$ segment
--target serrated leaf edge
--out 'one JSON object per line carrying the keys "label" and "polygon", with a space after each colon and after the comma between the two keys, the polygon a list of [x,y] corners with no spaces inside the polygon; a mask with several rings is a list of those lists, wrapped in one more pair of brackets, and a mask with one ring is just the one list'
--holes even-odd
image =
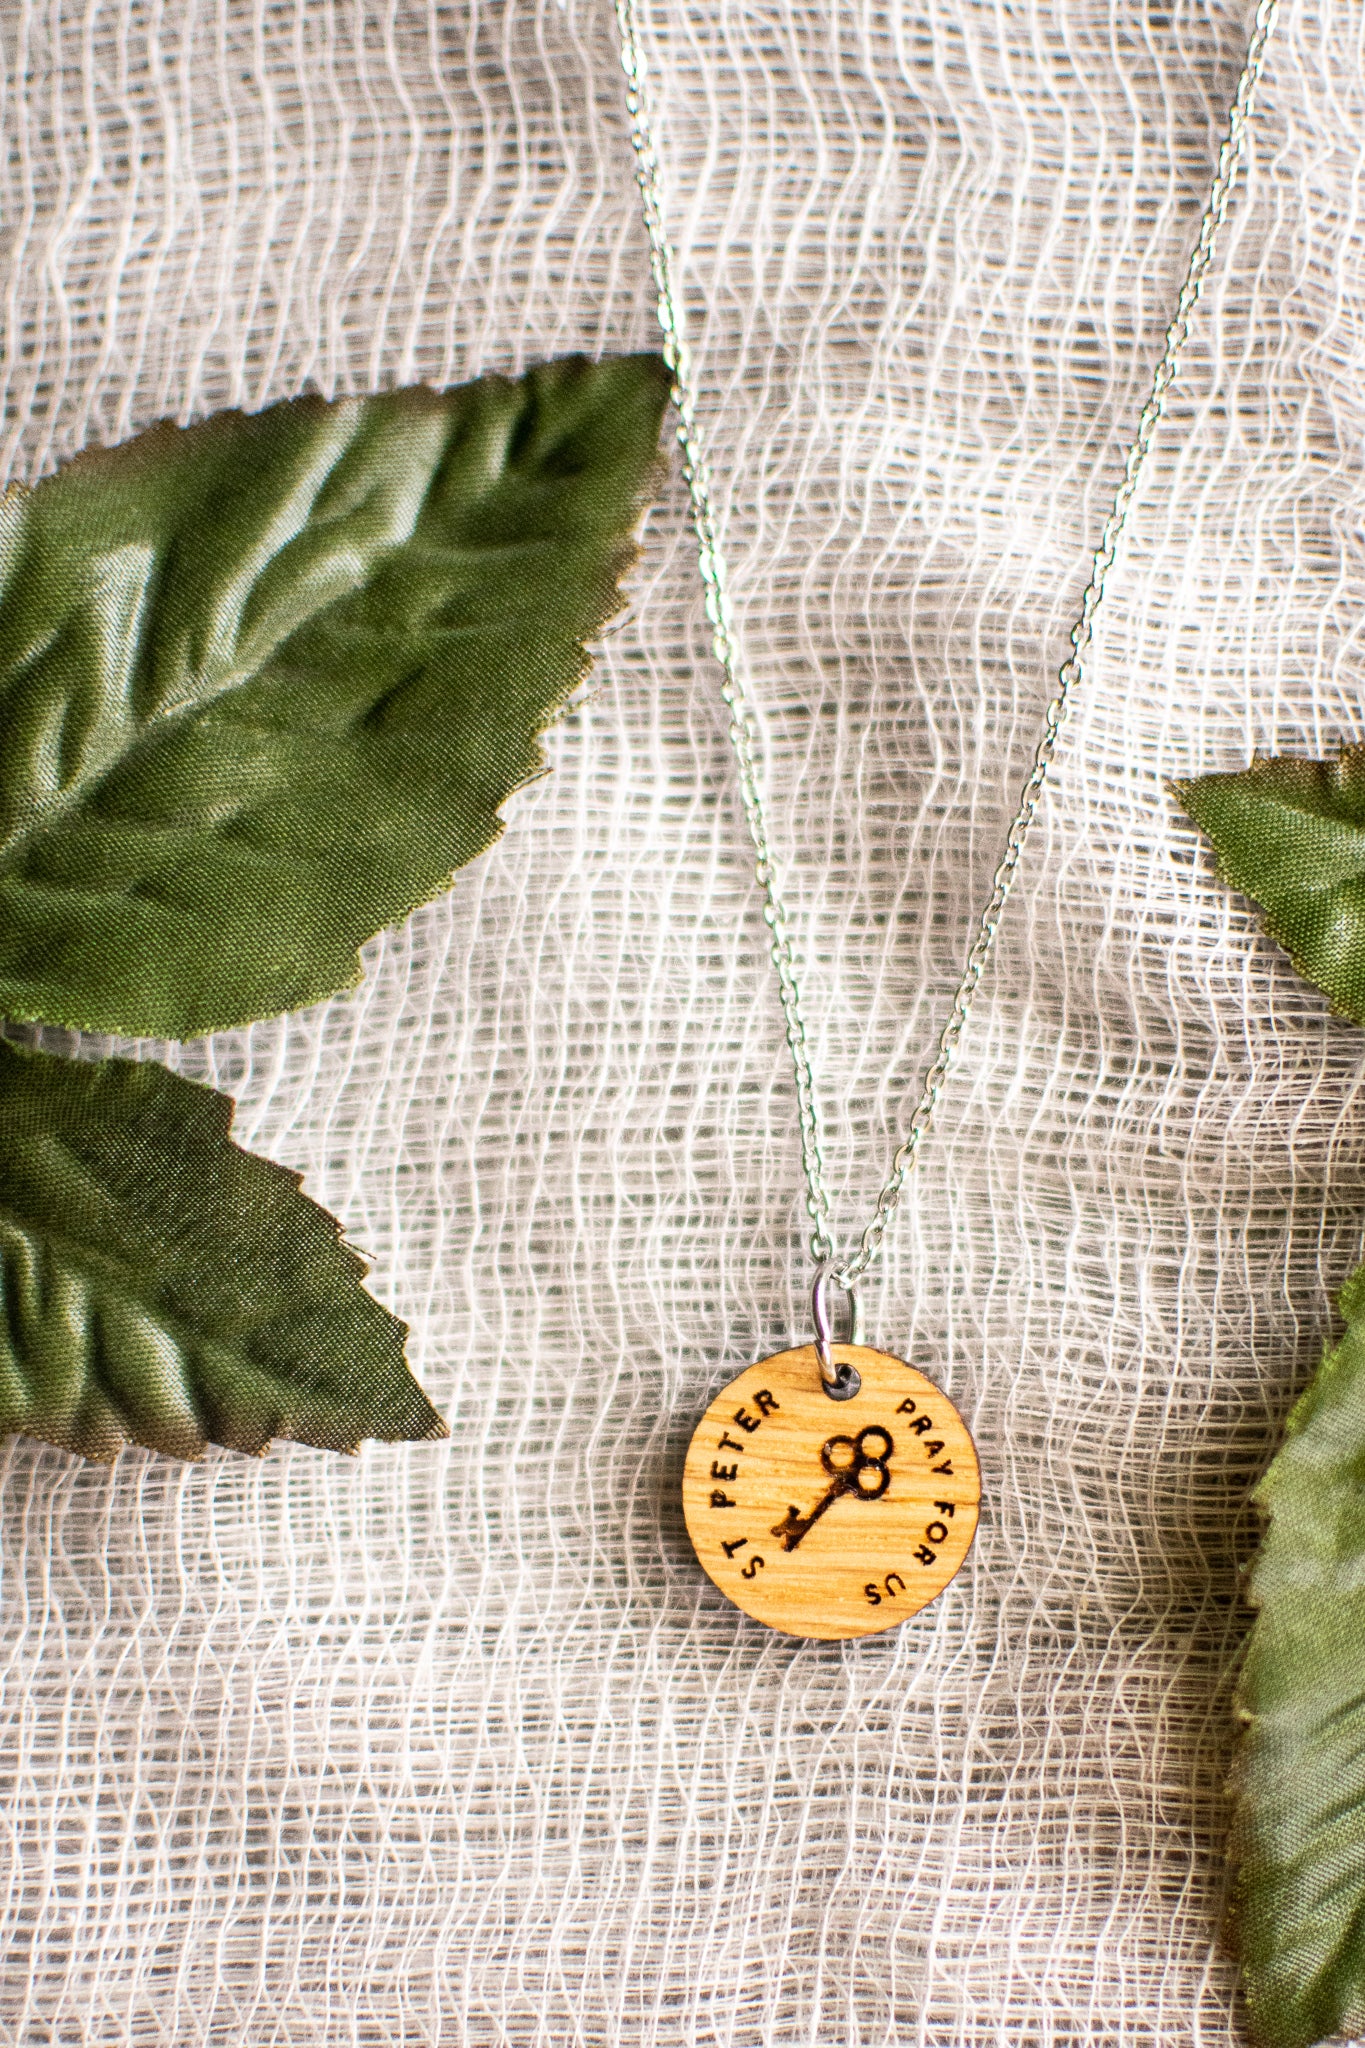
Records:
{"label": "serrated leaf edge", "polygon": [[[1292,942],[1277,925],[1274,915],[1229,866],[1221,849],[1188,805],[1185,793],[1205,777],[1187,777],[1168,781],[1166,787],[1196,831],[1199,844],[1212,853],[1216,878],[1248,906],[1255,926],[1287,956],[1302,980],[1322,996],[1331,1014],[1359,1026],[1365,1025],[1365,1020],[1343,1004],[1314,977]],[[1257,752],[1253,753],[1248,769],[1257,764],[1284,758]],[[1210,776],[1222,773],[1235,776],[1248,770],[1209,771]],[[1320,757],[1303,756],[1307,760],[1316,760]],[[1343,746],[1342,755],[1352,749]]]}

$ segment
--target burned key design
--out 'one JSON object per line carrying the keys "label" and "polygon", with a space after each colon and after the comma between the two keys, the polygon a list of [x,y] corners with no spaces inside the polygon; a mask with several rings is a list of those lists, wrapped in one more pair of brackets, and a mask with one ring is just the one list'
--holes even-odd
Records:
{"label": "burned key design", "polygon": [[832,1409],[821,1380],[815,1347],[808,1344],[754,1362],[716,1393],[692,1438],[683,1472],[682,1501],[687,1527],[700,1564],[715,1587],[745,1615],[790,1637],[829,1641],[857,1638],[895,1627],[935,1599],[959,1570],[971,1547],[980,1496],[979,1464],[969,1430],[944,1392],[904,1360],[866,1346],[836,1347],[836,1359],[855,1364],[861,1383],[842,1410]]}
{"label": "burned key design", "polygon": [[821,1463],[832,1479],[829,1488],[808,1515],[801,1515],[795,1505],[789,1506],[786,1516],[770,1530],[788,1552],[794,1551],[818,1519],[839,1499],[848,1494],[869,1502],[883,1497],[892,1481],[888,1462],[894,1451],[894,1440],[886,1430],[876,1425],[863,1428],[856,1437],[837,1435],[827,1440],[820,1450]]}

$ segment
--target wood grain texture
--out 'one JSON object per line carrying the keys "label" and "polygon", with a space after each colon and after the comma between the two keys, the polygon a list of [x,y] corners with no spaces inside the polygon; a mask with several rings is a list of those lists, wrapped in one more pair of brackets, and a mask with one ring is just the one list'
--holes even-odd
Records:
{"label": "wood grain texture", "polygon": [[863,1383],[853,1398],[836,1402],[824,1392],[813,1344],[771,1356],[750,1366],[715,1397],[692,1438],[682,1481],[687,1528],[702,1567],[720,1590],[753,1619],[793,1636],[831,1640],[855,1637],[895,1627],[933,1600],[959,1570],[976,1532],[980,1494],[979,1464],[970,1432],[950,1400],[934,1383],[904,1361],[866,1346],[834,1345],[835,1362],[855,1366]]}

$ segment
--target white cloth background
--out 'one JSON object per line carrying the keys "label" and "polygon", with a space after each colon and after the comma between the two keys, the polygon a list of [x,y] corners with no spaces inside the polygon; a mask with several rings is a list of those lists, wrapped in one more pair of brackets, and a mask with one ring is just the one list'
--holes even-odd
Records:
{"label": "white cloth background", "polygon": [[[3,1457],[3,2035],[17,2044],[801,2048],[1132,2048],[1235,2040],[1233,1977],[1215,1942],[1247,1500],[1365,1234],[1362,1034],[1332,1019],[1218,885],[1165,779],[1365,734],[1365,231],[1362,15],[1354,0],[1285,0],[1249,170],[995,964],[868,1313],[871,1333],[948,1384],[979,1437],[988,1507],[971,1562],[943,1601],[901,1631],[848,1646],[795,1644],[737,1617],[695,1570],[675,1495],[689,1428],[719,1380],[804,1327],[794,1111],[675,470],[590,699],[555,732],[552,774],[514,802],[505,840],[442,901],[375,944],[358,994],[170,1057],[237,1092],[242,1139],[296,1166],[374,1258],[375,1289],[412,1323],[415,1368],[454,1424],[449,1445],[174,1464],[132,1453],[108,1474],[23,1442]],[[957,974],[1183,268],[1249,25],[1244,0],[649,0],[646,29],[744,642],[765,710],[771,802],[802,954],[843,1232],[861,1225]],[[14,0],[3,10],[4,461],[29,478],[92,438],[294,392],[458,379],[565,350],[651,346],[652,298],[605,1]]]}

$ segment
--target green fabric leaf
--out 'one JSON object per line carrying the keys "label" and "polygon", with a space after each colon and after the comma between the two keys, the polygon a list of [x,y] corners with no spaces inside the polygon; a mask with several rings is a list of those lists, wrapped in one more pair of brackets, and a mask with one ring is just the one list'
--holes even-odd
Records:
{"label": "green fabric leaf", "polygon": [[258,1454],[278,1435],[333,1449],[354,1449],[365,1435],[393,1441],[443,1436],[446,1428],[406,1368],[403,1326],[363,1289],[363,1261],[342,1243],[335,1220],[300,1193],[298,1176],[231,1143],[232,1100],[177,1077],[159,1065],[58,1059],[0,1042],[0,1433],[22,1431],[98,1459],[110,1459],[129,1441],[193,1459],[211,1442]]}
{"label": "green fabric leaf", "polygon": [[164,424],[115,449],[87,451],[56,477],[0,501],[0,1014],[133,1035],[194,1036],[317,1000],[358,979],[360,944],[448,886],[454,870],[493,843],[501,803],[544,765],[538,736],[588,670],[583,644],[618,607],[643,493],[655,472],[669,374],[656,356],[592,362],[575,358],[437,393],[423,388],[332,404],[309,398],[180,430]]}
{"label": "green fabric leaf", "polygon": [[1354,1274],[1340,1296],[1348,1327],[1289,1418],[1285,1442],[1257,1491],[1270,1518],[1249,1588],[1257,1613],[1240,1682],[1239,1708],[1246,1724],[1238,1765],[1233,1857],[1237,1869],[1232,1916],[1255,2038],[1262,2048],[1307,2048],[1332,2034],[1365,2032],[1365,1265]]}
{"label": "green fabric leaf", "polygon": [[1365,745],[1345,747],[1336,763],[1290,758],[1259,759],[1243,772],[1210,775],[1174,785],[1180,802],[1213,842],[1223,878],[1261,906],[1265,930],[1289,952],[1299,972],[1327,995],[1336,1011],[1365,1024]]}

